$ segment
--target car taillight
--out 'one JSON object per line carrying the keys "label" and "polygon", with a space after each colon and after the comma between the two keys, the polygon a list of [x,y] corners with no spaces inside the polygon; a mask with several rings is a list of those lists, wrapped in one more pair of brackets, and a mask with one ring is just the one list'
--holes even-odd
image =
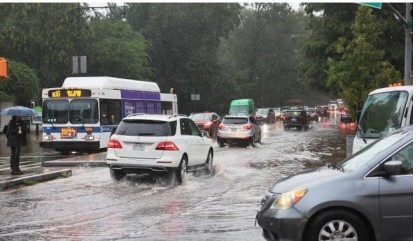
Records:
{"label": "car taillight", "polygon": [[223,129],[225,128],[225,125],[221,124],[219,124],[218,129],[222,130]]}
{"label": "car taillight", "polygon": [[116,140],[112,139],[110,139],[107,146],[108,148],[121,149],[122,149],[122,146],[120,142]]}
{"label": "car taillight", "polygon": [[246,124],[248,125],[244,125],[243,128],[244,129],[248,130],[252,129],[252,125],[250,124]]}
{"label": "car taillight", "polygon": [[177,146],[172,142],[171,141],[167,141],[165,142],[161,142],[156,146],[155,150],[174,151],[175,151],[179,150]]}

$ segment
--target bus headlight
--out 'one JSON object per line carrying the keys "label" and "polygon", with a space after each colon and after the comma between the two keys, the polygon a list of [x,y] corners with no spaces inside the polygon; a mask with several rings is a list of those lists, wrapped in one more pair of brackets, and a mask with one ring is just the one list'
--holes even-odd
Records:
{"label": "bus headlight", "polygon": [[85,136],[85,140],[87,140],[91,141],[95,139],[93,135],[89,135],[89,134]]}
{"label": "bus headlight", "polygon": [[46,134],[43,139],[47,141],[49,141],[53,140],[53,136],[50,134]]}

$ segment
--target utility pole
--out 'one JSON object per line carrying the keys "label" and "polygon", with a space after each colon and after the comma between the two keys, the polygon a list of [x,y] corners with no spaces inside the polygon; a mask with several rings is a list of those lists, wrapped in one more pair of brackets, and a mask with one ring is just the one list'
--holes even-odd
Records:
{"label": "utility pole", "polygon": [[411,81],[412,75],[412,64],[413,52],[412,33],[411,33],[413,25],[413,3],[406,3],[406,10],[405,17],[400,14],[390,3],[386,3],[387,5],[399,19],[403,21],[405,29],[405,53],[404,76],[404,85],[412,85]]}
{"label": "utility pole", "polygon": [[406,3],[406,20],[407,24],[405,30],[405,58],[404,79],[404,85],[412,85],[413,83],[411,82],[412,74],[412,69],[413,47],[412,37],[413,25],[413,3]]}

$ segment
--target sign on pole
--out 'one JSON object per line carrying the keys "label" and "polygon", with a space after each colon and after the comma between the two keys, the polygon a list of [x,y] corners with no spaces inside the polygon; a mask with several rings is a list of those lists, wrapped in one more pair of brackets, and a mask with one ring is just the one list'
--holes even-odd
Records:
{"label": "sign on pole", "polygon": [[86,67],[87,61],[86,56],[73,56],[72,60],[73,64],[73,69],[72,73],[75,74],[79,74],[88,72]]}
{"label": "sign on pole", "polygon": [[359,4],[375,8],[380,9],[381,9],[382,5],[382,3],[378,2],[371,2],[367,3],[365,2],[363,3],[359,3]]}

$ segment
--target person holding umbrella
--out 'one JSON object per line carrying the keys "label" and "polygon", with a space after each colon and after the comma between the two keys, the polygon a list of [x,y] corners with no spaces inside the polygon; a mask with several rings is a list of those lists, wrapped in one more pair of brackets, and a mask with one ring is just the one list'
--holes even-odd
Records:
{"label": "person holding umbrella", "polygon": [[12,116],[12,118],[8,124],[7,133],[6,131],[7,141],[7,146],[10,146],[11,150],[10,165],[12,170],[11,175],[19,175],[23,174],[19,167],[19,162],[21,150],[21,147],[26,145],[26,130],[24,125],[20,117],[18,116]]}

